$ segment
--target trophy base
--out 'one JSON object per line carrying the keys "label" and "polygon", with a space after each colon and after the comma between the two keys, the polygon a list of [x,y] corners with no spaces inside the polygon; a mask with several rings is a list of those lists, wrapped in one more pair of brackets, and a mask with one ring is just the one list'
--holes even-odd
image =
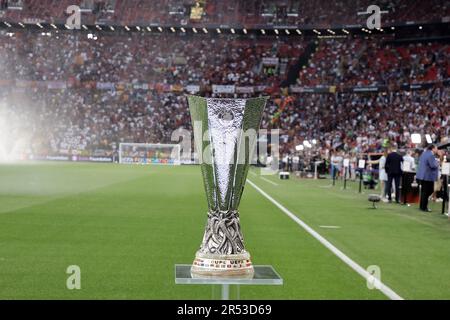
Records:
{"label": "trophy base", "polygon": [[236,277],[248,279],[253,277],[254,273],[254,269],[250,259],[250,254],[247,252],[239,254],[224,255],[216,254],[206,254],[197,252],[195,259],[191,268],[191,274],[192,278],[202,278],[221,277],[225,278],[232,277]]}

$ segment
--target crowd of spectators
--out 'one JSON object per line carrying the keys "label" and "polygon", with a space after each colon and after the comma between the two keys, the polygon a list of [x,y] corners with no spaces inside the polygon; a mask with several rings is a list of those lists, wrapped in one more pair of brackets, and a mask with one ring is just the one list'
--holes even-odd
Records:
{"label": "crowd of spectators", "polygon": [[[300,58],[307,44],[300,39],[294,41],[284,38],[233,37],[229,35],[215,36],[184,36],[165,34],[150,35],[137,33],[96,35],[80,33],[46,33],[22,32],[10,33],[2,32],[0,36],[1,78],[6,80],[68,81],[72,83],[86,81],[109,82],[135,82],[175,84],[184,86],[191,84],[201,85],[222,84],[249,85],[269,85],[278,87],[281,81],[279,73],[283,73]],[[298,84],[302,86],[330,85],[337,86],[385,85],[390,86],[441,81],[450,78],[450,46],[442,43],[416,43],[400,45],[388,44],[384,38],[367,40],[355,36],[344,39],[321,40],[309,61],[299,73]],[[264,58],[278,58],[278,74],[267,72],[263,63]]]}
{"label": "crowd of spectators", "polygon": [[339,149],[346,151],[358,153],[377,152],[383,149],[383,143],[387,140],[400,146],[412,147],[411,133],[429,134],[435,142],[439,142],[450,135],[450,87],[442,87],[425,90],[413,91],[402,91],[375,93],[300,94],[294,95],[292,101],[287,104],[283,110],[281,116],[277,118],[278,105],[274,103],[269,104],[263,120],[263,127],[281,129],[282,143],[281,154],[295,153],[295,146],[302,144],[304,140],[316,139],[320,143],[314,148],[326,150]]}
{"label": "crowd of spectators", "polygon": [[[282,39],[201,35],[181,37],[177,35],[163,34],[153,36],[136,33],[98,36],[97,40],[87,37],[86,33],[52,32],[50,36],[34,32],[17,32],[11,35],[0,33],[0,156],[17,152],[36,154],[83,153],[92,154],[114,154],[120,142],[170,142],[172,132],[180,127],[190,129],[190,118],[183,88],[188,85],[208,86],[212,84],[257,85],[276,87],[283,81],[290,65],[295,64],[308,45],[303,41],[288,41]],[[450,88],[443,85],[441,81],[449,77],[449,46],[441,43],[421,44],[384,45],[382,40],[351,39],[322,40],[299,78],[300,85],[337,85],[385,84],[391,86],[391,80],[397,83],[436,82],[427,90],[407,91],[391,88],[385,92],[365,93],[288,93],[284,90],[273,90],[263,118],[262,128],[281,129],[281,154],[289,154],[306,139],[316,139],[318,151],[339,148],[360,152],[379,151],[385,138],[402,145],[410,143],[410,134],[414,132],[431,134],[435,142],[448,135]],[[166,90],[156,85],[137,89],[131,86],[112,86],[108,90],[83,84],[99,82],[164,84],[179,85],[178,90]],[[265,57],[277,57],[280,62],[275,71],[267,72],[262,62]],[[55,81],[60,85],[43,87],[38,84],[44,81]]]}
{"label": "crowd of spectators", "polygon": [[344,40],[331,39],[321,41],[308,64],[299,74],[298,83],[303,86],[326,85],[341,86],[339,85],[354,86],[381,85],[396,87],[406,84],[410,84],[441,81],[450,78],[450,46],[437,43],[414,43],[402,45],[392,45],[382,39],[373,39],[369,41],[360,38]]}
{"label": "crowd of spectators", "polygon": [[285,39],[242,39],[225,35],[221,36],[182,36],[166,34],[151,35],[135,33],[98,36],[91,34],[89,38],[85,33],[48,33],[18,32],[9,38],[5,33],[1,34],[0,51],[0,78],[11,80],[64,81],[73,83],[85,81],[110,82],[135,82],[175,84],[184,86],[190,84],[204,85],[219,84],[251,85],[271,83],[278,86],[279,77],[264,70],[262,60],[266,57],[279,59],[279,67],[287,68],[298,59],[305,46],[303,42],[289,42]]}
{"label": "crowd of spectators", "polygon": [[50,90],[34,89],[28,92],[19,88],[13,91],[7,90],[0,90],[0,144],[3,148],[0,153],[13,153],[19,151],[26,154],[41,155],[76,154],[86,154],[111,155],[117,148],[119,142],[149,142],[156,143],[170,141],[172,131],[183,126],[189,126],[190,120],[184,95],[169,93],[159,93],[155,91],[132,91],[128,92],[104,91],[85,89]]}
{"label": "crowd of spectators", "polygon": [[[88,153],[112,154],[117,148],[119,142],[167,143],[179,141],[171,141],[173,131],[179,128],[191,129],[186,97],[182,94],[159,92],[155,90],[121,92],[84,89],[46,90],[35,89],[31,92],[0,90],[1,142],[7,142],[9,153],[16,147],[26,153],[35,154]],[[449,129],[450,117],[449,112],[450,88],[443,87],[421,91],[368,94],[301,94],[290,96],[294,100],[287,104],[280,116],[276,117],[279,106],[274,98],[269,101],[260,127],[270,129],[280,129],[281,154],[295,153],[295,147],[305,140],[317,139],[316,151],[337,149],[360,153],[382,151],[384,141],[388,139],[400,146],[411,146],[411,133],[430,134],[435,142],[450,135]]]}

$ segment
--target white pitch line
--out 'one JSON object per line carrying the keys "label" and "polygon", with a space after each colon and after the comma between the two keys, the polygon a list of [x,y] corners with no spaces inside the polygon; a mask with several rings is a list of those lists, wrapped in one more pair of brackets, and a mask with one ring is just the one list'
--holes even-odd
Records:
{"label": "white pitch line", "polygon": [[[340,259],[360,275],[367,281],[373,280],[373,276],[362,267],[346,255],[332,244],[295,215],[274,199],[255,184],[251,181],[247,180],[257,191],[265,197],[299,225],[306,231],[327,248]],[[380,281],[380,286],[379,290],[389,298],[392,300],[402,300],[404,299],[386,285]]]}
{"label": "white pitch line", "polygon": [[261,179],[273,185],[278,186],[280,186],[278,184],[264,177],[261,177]]}
{"label": "white pitch line", "polygon": [[333,229],[338,229],[342,227],[338,226],[330,226],[323,225],[319,226],[320,228]]}

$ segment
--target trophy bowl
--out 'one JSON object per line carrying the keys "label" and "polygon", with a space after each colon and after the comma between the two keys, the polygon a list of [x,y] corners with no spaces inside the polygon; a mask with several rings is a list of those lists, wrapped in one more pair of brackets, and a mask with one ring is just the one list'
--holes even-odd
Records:
{"label": "trophy bowl", "polygon": [[257,136],[263,112],[267,101],[266,97],[247,99],[230,99],[206,98],[195,96],[187,96],[194,132],[194,140],[201,169],[208,205],[207,222],[202,242],[200,247],[196,254],[191,270],[192,277],[253,277],[254,271],[250,255],[245,249],[240,223],[238,208],[243,191],[252,157],[252,152],[256,147]]}

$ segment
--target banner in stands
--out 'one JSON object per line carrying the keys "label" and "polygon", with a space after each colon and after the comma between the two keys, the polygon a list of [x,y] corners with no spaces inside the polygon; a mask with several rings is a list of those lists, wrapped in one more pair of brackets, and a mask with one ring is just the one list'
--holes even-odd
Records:
{"label": "banner in stands", "polygon": [[361,87],[353,87],[353,92],[373,92],[384,91],[382,86],[363,86]]}
{"label": "banner in stands", "polygon": [[257,86],[255,86],[254,89],[255,92],[262,92],[266,90],[267,86],[261,85]]}
{"label": "banner in stands", "polygon": [[212,89],[213,93],[235,93],[235,86],[233,85],[212,85]]}
{"label": "banner in stands", "polygon": [[47,88],[50,89],[57,89],[55,90],[62,89],[66,89],[67,87],[67,82],[63,81],[48,81],[47,84]]}
{"label": "banner in stands", "polygon": [[[429,89],[436,85],[438,83],[430,82],[429,83],[425,83],[411,84],[410,85],[406,84],[401,86],[401,89],[404,90],[422,90]],[[446,79],[448,80],[444,80],[442,83],[443,86],[450,86],[450,79]]]}
{"label": "banner in stands", "polygon": [[23,88],[36,87],[37,85],[37,81],[25,80],[16,80],[15,84],[17,88],[18,87]]}
{"label": "banner in stands", "polygon": [[187,85],[185,88],[186,91],[192,94],[198,93],[200,90],[200,86],[198,85]]}
{"label": "banner in stands", "polygon": [[307,87],[291,86],[290,88],[290,92],[295,93],[328,93],[332,92],[331,87],[329,86],[325,86]]}
{"label": "banner in stands", "polygon": [[264,57],[262,60],[262,64],[264,65],[275,66],[279,64],[279,58],[275,57]]}
{"label": "banner in stands", "polygon": [[175,85],[171,85],[170,87],[170,91],[175,92],[182,92],[184,91],[184,87],[182,85],[176,84]]}
{"label": "banner in stands", "polygon": [[173,63],[177,65],[186,65],[187,63],[187,59],[183,56],[177,56],[173,59]]}
{"label": "banner in stands", "polygon": [[13,81],[9,80],[0,80],[0,86],[6,86],[13,85],[14,83]]}
{"label": "banner in stands", "polygon": [[96,88],[100,90],[111,90],[115,89],[115,84],[111,82],[97,82],[96,84]]}
{"label": "banner in stands", "polygon": [[133,89],[138,90],[149,90],[149,84],[145,83],[138,83],[133,85]]}
{"label": "banner in stands", "polygon": [[236,93],[254,93],[254,87],[250,86],[238,86],[234,89],[236,89]]}

